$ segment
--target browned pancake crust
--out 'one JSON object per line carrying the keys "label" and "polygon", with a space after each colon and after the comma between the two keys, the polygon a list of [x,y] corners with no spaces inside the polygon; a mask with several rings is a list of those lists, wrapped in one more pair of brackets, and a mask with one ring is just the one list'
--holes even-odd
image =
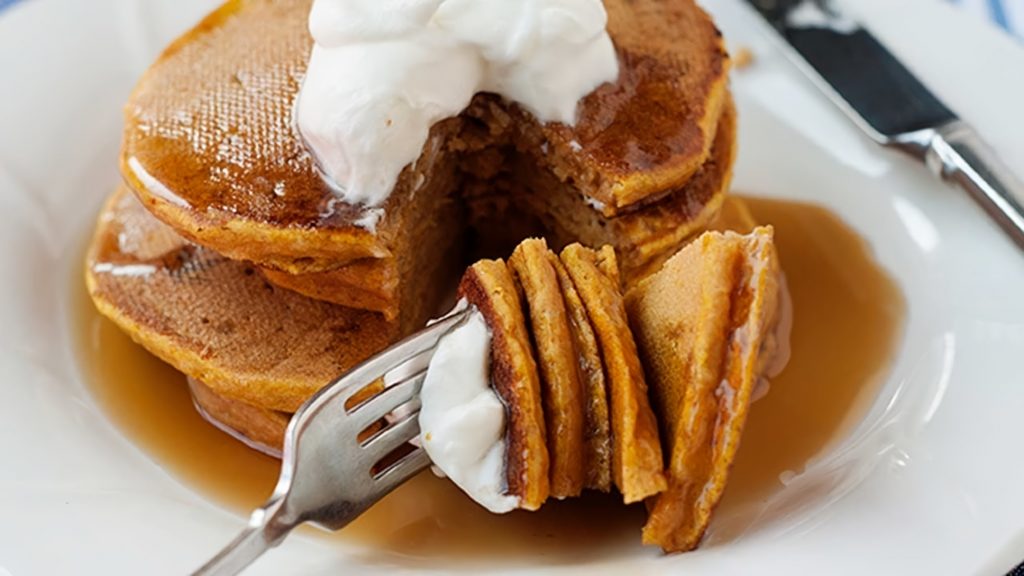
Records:
{"label": "browned pancake crust", "polygon": [[627,306],[651,385],[669,454],[669,488],[654,500],[643,535],[645,544],[655,544],[670,552],[690,550],[699,544],[724,489],[746,419],[752,391],[763,370],[762,348],[769,346],[776,321],[779,298],[779,268],[770,228],[759,228],[746,237],[733,233],[706,233],[671,259],[660,272],[643,281],[627,295]]}
{"label": "browned pancake crust", "polygon": [[702,166],[708,156],[726,96],[729,61],[721,34],[707,14],[691,0],[605,0],[609,33],[615,44],[620,64],[620,75],[616,83],[603,85],[581,102],[577,124],[573,128],[559,124],[544,125],[542,130],[555,150],[551,157],[565,160],[555,169],[582,183],[582,192],[604,204],[604,215],[611,216],[636,203],[646,202],[679,188]]}
{"label": "browned pancake crust", "polygon": [[[194,403],[204,417],[231,434],[244,437],[248,442],[254,443],[261,448],[267,448],[280,452],[283,447],[285,433],[292,416],[291,413],[271,410],[219,395],[213,389],[193,378],[187,378]],[[378,380],[355,394],[346,401],[346,408],[351,408],[383,390],[383,382]],[[382,419],[360,432],[357,438],[361,441],[366,439],[386,426],[386,421]]]}
{"label": "browned pancake crust", "polygon": [[733,166],[737,152],[737,116],[732,100],[727,98],[709,159],[685,185],[656,202],[641,206],[615,217],[606,217],[591,208],[579,193],[558,183],[550,173],[535,170],[535,159],[513,158],[510,169],[520,176],[519,185],[513,185],[513,197],[527,211],[536,214],[545,226],[545,235],[553,246],[560,247],[576,242],[591,246],[611,245],[617,250],[625,281],[631,282],[651,267],[653,261],[666,259],[707,226],[717,215],[731,183]]}
{"label": "browned pancake crust", "polygon": [[584,430],[584,395],[580,378],[576,347],[570,329],[569,321],[557,274],[550,262],[552,254],[543,239],[526,239],[517,246],[509,260],[509,266],[523,291],[527,305],[530,331],[534,342],[540,371],[550,467],[550,496],[560,499],[579,495],[584,487],[585,477]]}
{"label": "browned pancake crust", "polygon": [[612,488],[612,452],[610,419],[605,374],[597,340],[583,303],[567,271],[559,258],[552,252],[548,257],[556,272],[569,320],[585,396],[584,433],[584,457],[586,465],[586,487],[606,492]]}
{"label": "browned pancake crust", "polygon": [[[600,271],[598,253],[573,243],[561,253],[561,258],[585,307],[600,344],[609,391],[611,408],[611,426],[613,438],[612,470],[615,483],[627,503],[636,502],[662,491],[666,487],[661,448],[656,420],[649,404],[647,388],[634,340],[630,332],[621,295],[615,281]],[[613,261],[607,252],[601,258],[607,266]]]}
{"label": "browned pancake crust", "polygon": [[101,215],[87,258],[86,281],[95,306],[151,352],[192,377],[204,382],[220,395],[274,410],[293,411],[319,388],[401,336],[397,326],[380,315],[313,300],[268,284],[249,264],[231,261],[182,239],[150,215],[128,191],[122,188],[110,198]]}
{"label": "browned pancake crust", "polygon": [[[750,232],[758,225],[744,199],[731,195],[725,197],[719,212],[707,225],[705,231],[731,231],[746,234]],[[626,279],[624,288],[627,292],[644,279],[660,270],[666,262],[679,251],[674,252],[666,252],[647,261],[643,266],[633,269]]]}
{"label": "browned pancake crust", "polygon": [[397,319],[400,311],[400,304],[398,292],[399,276],[395,260],[391,258],[381,259],[368,258],[359,260],[333,270],[300,274],[292,274],[268,268],[260,268],[263,275],[271,282],[279,286],[325,302],[330,302],[353,308],[380,312],[389,320]]}
{"label": "browned pancake crust", "polygon": [[514,279],[506,264],[500,260],[481,260],[468,268],[460,283],[459,294],[481,312],[491,332],[491,383],[506,406],[508,417],[506,432],[507,445],[506,472],[508,494],[519,496],[521,509],[537,510],[549,496],[549,460],[540,381],[520,298]]}
{"label": "browned pancake crust", "polygon": [[285,432],[292,414],[264,408],[218,395],[210,387],[190,377],[189,384],[196,407],[205,418],[214,422],[220,427],[229,429],[232,434],[241,436],[258,446],[280,451],[283,446]]}
{"label": "browned pancake crust", "polygon": [[[407,221],[420,215],[410,209],[419,177],[435,180],[432,170],[447,171],[446,142],[459,131],[460,119],[440,123],[417,166],[406,170],[385,206],[386,214],[374,234],[354,224],[367,213],[361,208],[338,202],[319,176],[292,123],[292,111],[312,42],[306,29],[310,0],[232,0],[172,45],[141,79],[127,107],[122,169],[131,186],[151,211],[186,237],[233,259],[245,259],[292,273],[324,271],[360,258],[389,256]],[[725,97],[728,62],[720,35],[706,14],[690,0],[607,0],[610,32],[617,47],[622,70],[617,82],[600,88],[582,101],[577,126],[539,125],[511,106],[524,140],[547,146],[550,169],[605,205],[606,214],[679,188],[705,163]]]}

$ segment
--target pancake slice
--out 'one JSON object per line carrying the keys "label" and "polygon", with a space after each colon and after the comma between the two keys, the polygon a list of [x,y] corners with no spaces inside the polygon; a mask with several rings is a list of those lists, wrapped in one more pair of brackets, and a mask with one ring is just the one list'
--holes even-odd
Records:
{"label": "pancake slice", "polygon": [[549,496],[549,460],[540,380],[520,297],[514,278],[505,263],[500,260],[480,260],[468,268],[459,285],[459,295],[477,308],[483,316],[491,332],[491,376],[492,384],[505,405],[508,413],[506,435],[507,443],[506,472],[508,493],[520,498],[520,507],[529,510],[537,510]]}
{"label": "pancake slice", "polygon": [[509,261],[509,266],[523,291],[529,313],[529,324],[537,352],[543,395],[543,408],[547,430],[547,443],[550,462],[550,496],[560,499],[580,495],[585,481],[584,424],[584,398],[577,360],[577,354],[558,277],[549,257],[551,253],[543,239],[527,239],[517,246]]}
{"label": "pancake slice", "polygon": [[687,551],[698,546],[724,489],[746,419],[752,393],[760,378],[780,368],[771,365],[783,343],[776,338],[776,327],[780,325],[780,273],[771,227],[762,227],[745,236],[730,232],[707,232],[668,261],[662,270],[637,285],[627,296],[627,306],[643,361],[651,380],[652,391],[670,456],[668,489],[653,500],[643,535],[644,544],[660,545],[667,552]]}
{"label": "pancake slice", "polygon": [[510,172],[514,175],[511,184],[512,197],[522,210],[536,215],[545,227],[545,237],[556,250],[576,241],[587,246],[611,245],[616,249],[623,279],[630,283],[657,258],[663,261],[675,253],[687,242],[701,233],[715,217],[726,198],[732,179],[732,170],[737,152],[737,114],[731,97],[727,97],[709,157],[691,178],[655,201],[645,202],[613,217],[602,216],[600,206],[580,195],[576,190],[562,185],[552,174],[536,169],[537,159],[520,155],[512,156]]}
{"label": "pancake slice", "polygon": [[[195,407],[203,418],[219,429],[252,448],[279,458],[283,447],[285,433],[292,416],[290,413],[268,409],[225,397],[218,394],[208,386],[190,376],[187,380]],[[348,399],[345,407],[350,408],[370,398],[384,389],[382,380],[378,380],[358,392]],[[359,433],[358,438],[361,442],[387,426],[386,419],[381,419]]]}
{"label": "pancake slice", "polygon": [[110,199],[101,214],[87,258],[86,282],[95,306],[145,348],[186,374],[203,382],[219,395],[268,409],[291,412],[316,391],[358,363],[402,337],[398,326],[378,314],[321,302],[276,287],[265,281],[250,264],[230,260],[186,241],[150,215],[129,191],[121,187]]}
{"label": "pancake slice", "polygon": [[[746,201],[742,198],[730,195],[725,198],[720,209],[714,219],[709,223],[704,231],[731,231],[743,234],[747,234],[757,227],[757,223],[752,214]],[[626,278],[624,289],[627,293],[633,287],[652,274],[660,270],[668,260],[677,254],[678,250],[662,253],[646,262],[642,267],[633,270],[631,274]]]}
{"label": "pancake slice", "polygon": [[600,346],[609,387],[613,443],[612,458],[612,473],[615,484],[623,495],[626,503],[636,502],[660,492],[666,487],[661,448],[656,420],[649,404],[647,388],[634,340],[630,331],[623,302],[616,280],[608,277],[600,268],[609,268],[615,263],[610,249],[599,254],[578,244],[572,244],[562,252],[561,259],[586,309]]}
{"label": "pancake slice", "polygon": [[569,320],[569,325],[574,344],[584,395],[584,435],[585,487],[606,492],[612,488],[612,453],[609,411],[605,374],[597,340],[583,303],[569,275],[561,261],[553,252],[549,252],[549,259],[556,272]]}
{"label": "pancake slice", "polygon": [[389,320],[395,320],[399,314],[399,299],[398,295],[399,273],[393,259],[375,259],[369,258],[356,261],[334,270],[294,274],[270,268],[261,267],[260,271],[266,279],[280,287],[300,293],[315,299],[334,303],[353,308],[380,312]]}
{"label": "pancake slice", "polygon": [[290,420],[291,414],[259,407],[243,402],[226,398],[217,394],[209,387],[193,378],[187,378],[195,407],[206,420],[221,430],[250,447],[275,456],[279,456],[283,446],[285,431]]}

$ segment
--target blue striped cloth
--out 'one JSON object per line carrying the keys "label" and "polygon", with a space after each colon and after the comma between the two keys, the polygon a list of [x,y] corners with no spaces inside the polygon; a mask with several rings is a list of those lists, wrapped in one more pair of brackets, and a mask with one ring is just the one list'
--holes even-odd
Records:
{"label": "blue striped cloth", "polygon": [[988,19],[1009,33],[1019,38],[1024,38],[1024,0],[949,0],[963,9],[980,17]]}

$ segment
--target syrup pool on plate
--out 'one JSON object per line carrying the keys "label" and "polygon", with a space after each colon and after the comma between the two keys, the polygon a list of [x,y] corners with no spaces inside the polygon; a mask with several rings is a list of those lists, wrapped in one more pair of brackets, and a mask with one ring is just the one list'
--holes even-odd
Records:
{"label": "syrup pool on plate", "polygon": [[[892,280],[877,264],[863,240],[830,211],[808,204],[749,198],[749,204],[758,222],[774,225],[780,258],[793,299],[792,357],[784,372],[773,380],[768,395],[752,407],[741,446],[718,515],[730,518],[726,527],[711,523],[715,543],[755,527],[758,505],[783,488],[782,477],[800,473],[806,464],[845,436],[864,417],[885,380],[902,333],[906,302]],[[82,285],[73,292],[80,367],[97,400],[111,420],[162,467],[205,497],[243,513],[263,503],[276,483],[278,462],[241,444],[203,420],[193,406],[185,377],[148,353],[95,311]],[[595,494],[565,501],[550,501],[537,513],[518,511],[500,516],[490,514],[465,497],[450,482],[425,472],[396,490],[335,537],[407,557],[489,557],[527,553],[533,556],[590,559],[637,547],[645,515],[642,505],[624,506],[616,496]]]}

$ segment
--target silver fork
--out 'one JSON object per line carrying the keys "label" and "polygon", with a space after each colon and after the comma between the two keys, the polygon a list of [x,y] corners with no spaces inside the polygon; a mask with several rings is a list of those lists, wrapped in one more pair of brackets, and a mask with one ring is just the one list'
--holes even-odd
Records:
{"label": "silver fork", "polygon": [[[253,513],[245,530],[194,574],[206,576],[237,574],[267,550],[278,545],[298,525],[309,522],[329,530],[341,529],[390,492],[429,464],[427,454],[418,445],[396,459],[386,460],[418,435],[419,394],[429,362],[441,337],[465,322],[469,312],[462,306],[424,329],[362,363],[312,397],[295,413],[286,431],[279,479],[271,498]],[[384,379],[385,389],[354,407],[346,408],[346,403],[357,393],[380,378]],[[360,433],[393,412],[388,426],[360,441]]]}

